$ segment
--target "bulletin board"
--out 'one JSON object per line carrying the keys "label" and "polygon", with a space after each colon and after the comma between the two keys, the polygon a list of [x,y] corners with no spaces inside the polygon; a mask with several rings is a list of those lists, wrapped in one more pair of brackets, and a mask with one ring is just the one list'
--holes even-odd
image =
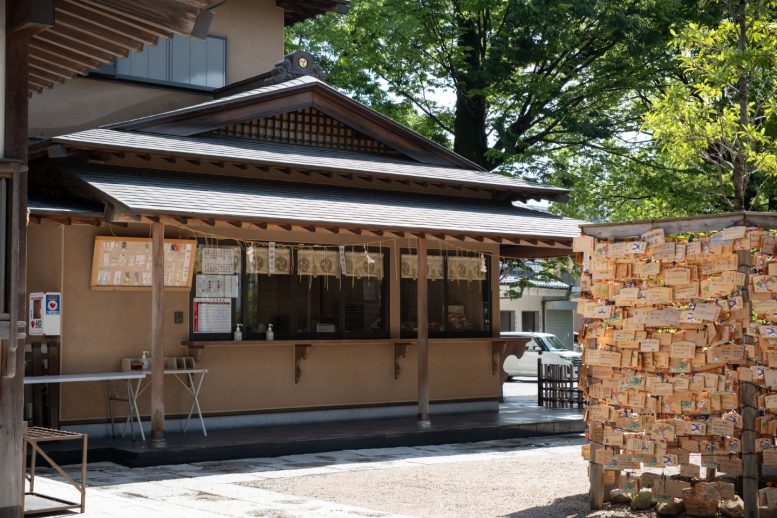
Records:
{"label": "bulletin board", "polygon": [[[145,290],[151,288],[152,260],[152,238],[97,236],[95,241],[91,277],[91,288],[97,290]],[[187,291],[191,288],[194,268],[196,245],[196,240],[164,239],[164,284],[166,289]]]}

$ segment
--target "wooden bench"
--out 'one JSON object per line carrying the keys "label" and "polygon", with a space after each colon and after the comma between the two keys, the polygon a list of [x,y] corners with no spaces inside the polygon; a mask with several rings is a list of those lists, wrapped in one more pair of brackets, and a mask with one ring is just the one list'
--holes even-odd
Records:
{"label": "wooden bench", "polygon": [[[30,427],[25,432],[23,442],[23,476],[25,483],[29,481],[29,491],[23,488],[24,494],[25,509],[24,514],[28,515],[48,513],[73,509],[80,509],[81,513],[85,512],[87,457],[87,435],[85,434],[39,427]],[[35,492],[35,480],[38,454],[71,485],[80,493],[80,502],[74,502]],[[81,480],[79,484],[55,462],[51,458],[43,449],[43,445],[50,442],[69,441],[82,441]],[[30,446],[30,472],[28,475],[26,464],[28,445]]]}

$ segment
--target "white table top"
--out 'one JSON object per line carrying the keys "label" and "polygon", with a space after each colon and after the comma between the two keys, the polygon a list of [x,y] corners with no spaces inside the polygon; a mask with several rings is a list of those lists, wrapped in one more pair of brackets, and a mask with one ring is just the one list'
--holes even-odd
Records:
{"label": "white table top", "polygon": [[[200,368],[194,368],[190,369],[166,369],[163,374],[204,374],[208,372],[208,369]],[[149,376],[152,374],[152,370],[140,371]]]}
{"label": "white table top", "polygon": [[[117,371],[97,373],[67,374],[39,376],[28,376],[24,378],[24,384],[41,384],[56,383],[79,382],[105,381],[142,379],[151,375],[152,371]],[[172,369],[163,371],[166,375],[173,374],[204,374],[208,372],[208,369],[193,368],[195,369]]]}
{"label": "white table top", "polygon": [[41,376],[28,376],[24,378],[24,384],[39,384],[56,383],[79,382],[103,381],[137,379],[142,379],[148,374],[144,372],[134,371],[126,372],[115,371],[111,372],[92,373],[72,374],[49,375]]}

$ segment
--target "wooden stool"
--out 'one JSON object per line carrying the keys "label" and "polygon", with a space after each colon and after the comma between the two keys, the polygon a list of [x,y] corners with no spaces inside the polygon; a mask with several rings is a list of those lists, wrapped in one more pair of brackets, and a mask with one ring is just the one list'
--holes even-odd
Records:
{"label": "wooden stool", "polygon": [[[87,434],[38,427],[30,427],[25,432],[23,442],[23,478],[29,482],[30,486],[29,491],[24,490],[25,515],[39,514],[72,509],[80,509],[81,514],[85,511],[87,457]],[[36,471],[37,458],[39,454],[70,484],[80,493],[80,503],[73,502],[35,492],[34,488]],[[80,485],[71,477],[43,451],[41,443],[64,441],[69,440],[82,440],[81,480]],[[26,466],[27,448],[28,444],[31,448],[31,455],[30,472],[28,476]],[[27,503],[33,504],[28,508]],[[52,506],[45,506],[46,502]]]}

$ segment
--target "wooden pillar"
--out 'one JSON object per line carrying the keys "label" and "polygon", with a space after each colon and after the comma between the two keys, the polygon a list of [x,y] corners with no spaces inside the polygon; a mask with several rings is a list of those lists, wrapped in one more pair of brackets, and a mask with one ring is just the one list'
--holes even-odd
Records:
{"label": "wooden pillar", "polygon": [[743,472],[743,496],[745,518],[758,518],[758,455],[755,451],[755,442],[756,438],[755,427],[756,409],[755,404],[756,386],[750,382],[741,382],[740,387],[740,400],[742,407],[743,425],[742,448]]}
{"label": "wooden pillar", "polygon": [[158,448],[166,448],[166,441],[164,435],[164,419],[165,415],[164,402],[164,357],[163,334],[164,284],[164,224],[156,221],[152,226],[152,290],[151,313],[151,356],[152,362],[151,385],[151,423],[150,446]]}
{"label": "wooden pillar", "polygon": [[596,458],[604,448],[600,444],[592,442],[590,451],[591,459],[589,463],[589,472],[590,486],[589,493],[591,510],[603,510],[605,497],[604,482],[604,465],[596,463]]}
{"label": "wooden pillar", "polygon": [[417,334],[418,354],[417,358],[418,364],[418,425],[422,428],[427,428],[431,426],[429,410],[429,392],[428,369],[429,358],[428,343],[428,284],[427,250],[428,244],[426,239],[420,238],[418,244],[417,258],[418,262],[417,283]]}
{"label": "wooden pillar", "polygon": [[[742,485],[742,496],[746,518],[756,518],[758,514],[759,464],[759,458],[755,448],[755,443],[757,436],[755,431],[756,411],[755,401],[758,388],[751,382],[740,383],[739,392],[740,410],[743,420],[742,447],[743,474]],[[749,251],[738,251],[738,271],[745,274],[744,287],[750,287],[750,281],[749,277],[753,266],[753,254]],[[745,307],[749,307],[751,300],[749,289],[744,289],[742,294]],[[746,336],[745,341],[751,338]]]}
{"label": "wooden pillar", "polygon": [[[5,367],[7,375],[15,372],[15,376],[0,380],[0,482],[0,518],[23,516],[22,448],[25,425],[23,421],[24,375],[24,341],[17,339],[17,321],[25,320],[26,272],[27,176],[26,170],[28,139],[28,58],[29,40],[25,37],[11,37],[7,31],[6,16],[2,16],[3,34],[5,65],[0,72],[0,79],[5,84],[3,150],[0,157],[18,160],[21,166],[14,171],[10,184],[11,213],[7,230],[10,235],[8,251],[10,288],[7,293],[9,340],[3,342],[1,347],[6,353],[6,360],[16,363]],[[2,2],[3,15],[12,10],[15,1]],[[10,199],[0,201],[3,210],[7,209],[6,204]],[[9,354],[13,349],[16,354]]]}

